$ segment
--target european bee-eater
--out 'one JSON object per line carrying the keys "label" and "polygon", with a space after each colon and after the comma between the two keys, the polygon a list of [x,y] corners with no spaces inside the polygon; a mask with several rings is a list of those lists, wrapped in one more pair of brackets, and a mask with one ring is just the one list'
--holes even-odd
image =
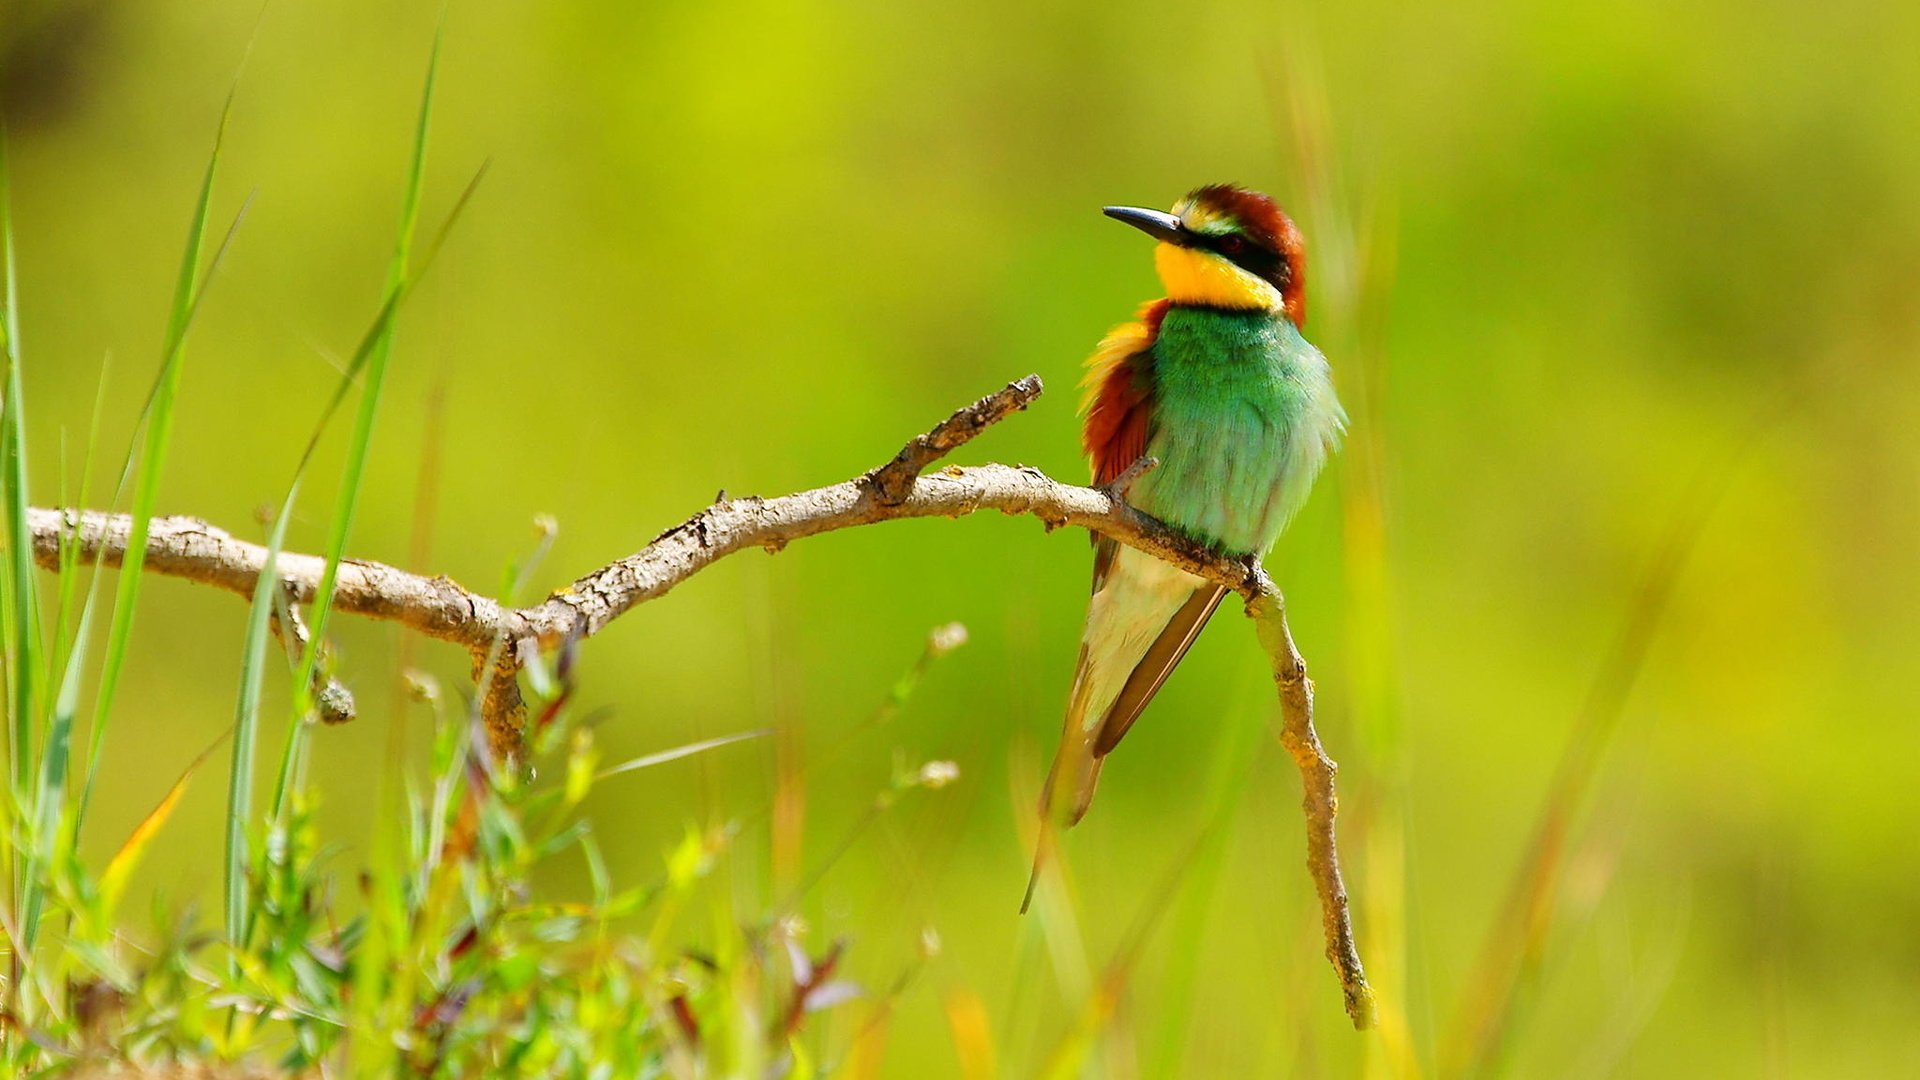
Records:
{"label": "european bee-eater", "polygon": [[[1132,207],[1106,207],[1104,213],[1157,239],[1155,265],[1166,296],[1143,305],[1136,319],[1109,332],[1086,364],[1083,441],[1096,484],[1109,485],[1145,454],[1159,461],[1124,494],[1130,504],[1226,555],[1263,557],[1303,500],[1346,424],[1324,356],[1301,335],[1305,315],[1303,243],[1298,229],[1270,197],[1243,188],[1214,184],[1191,192],[1168,213]],[[1096,538],[1092,593],[1060,746],[1042,793],[1042,834],[1035,875],[1054,828],[1076,824],[1089,808],[1104,757],[1119,743],[1200,633],[1227,590],[1106,537]]]}

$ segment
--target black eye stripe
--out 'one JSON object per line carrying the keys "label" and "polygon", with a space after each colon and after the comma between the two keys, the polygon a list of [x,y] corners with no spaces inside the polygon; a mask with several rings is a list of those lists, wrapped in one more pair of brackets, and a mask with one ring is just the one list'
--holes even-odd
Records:
{"label": "black eye stripe", "polygon": [[[1217,236],[1195,234],[1198,240],[1197,246],[1215,252],[1250,273],[1277,284],[1283,284],[1286,271],[1286,264],[1279,254],[1232,234]],[[1230,238],[1242,240],[1238,252],[1231,252],[1225,249]]]}

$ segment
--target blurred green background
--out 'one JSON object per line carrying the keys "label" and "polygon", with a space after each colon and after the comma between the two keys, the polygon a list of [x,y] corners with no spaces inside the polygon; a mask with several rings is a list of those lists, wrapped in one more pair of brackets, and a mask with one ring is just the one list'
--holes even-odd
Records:
{"label": "blurred green background", "polygon": [[[711,894],[747,920],[828,866],[795,905],[817,943],[849,937],[849,975],[877,990],[916,967],[926,926],[942,943],[895,1010],[886,1075],[960,1076],[944,1003],[978,997],[1006,1075],[1030,1075],[1073,1026],[1096,974],[1157,914],[1092,1072],[1110,1076],[1431,1075],[1577,716],[1666,534],[1711,499],[1632,687],[1573,844],[1556,921],[1501,1058],[1508,1076],[1892,1076],[1920,1062],[1920,697],[1912,655],[1920,645],[1920,138],[1920,7],[1898,3],[1065,5],[470,3],[450,7],[426,212],[441,215],[483,159],[492,172],[406,315],[352,552],[493,589],[548,512],[562,528],[537,591],[629,552],[724,490],[771,495],[851,477],[959,404],[1033,370],[1052,391],[961,454],[1079,476],[1073,382],[1092,342],[1155,290],[1146,243],[1097,215],[1104,202],[1165,205],[1194,185],[1228,178],[1272,192],[1297,213],[1310,242],[1310,322],[1356,415],[1354,438],[1274,556],[1345,790],[1343,842],[1364,950],[1389,1013],[1383,1034],[1353,1034],[1324,960],[1302,854],[1297,775],[1266,732],[1276,712],[1260,654],[1238,616],[1224,612],[1108,769],[1099,806],[1069,843],[1073,898],[1045,922],[1015,914],[1028,856],[1019,825],[1055,737],[1086,598],[1086,544],[1022,518],[899,523],[730,559],[592,641],[580,677],[609,761],[762,725],[786,734],[603,784],[589,808],[619,881],[646,879],[688,823],[748,823]],[[280,0],[267,8],[241,82],[215,215],[254,201],[196,323],[161,507],[257,536],[256,507],[279,500],[319,404],[376,308],[437,4]],[[124,447],[158,356],[171,280],[219,106],[257,17],[254,0],[3,0],[0,81],[11,137],[36,502],[75,476],[103,357],[111,356],[104,446]],[[107,852],[231,718],[245,608],[233,596],[170,583],[148,590],[89,849]],[[343,618],[337,639],[365,716],[320,738],[315,766],[336,838],[363,839],[393,714],[396,631]],[[215,904],[223,791],[198,785],[143,875],[171,904]],[[775,872],[763,821],[781,758],[805,780],[798,870]],[[855,831],[897,759],[957,761],[962,778]],[[972,631],[888,724],[867,725],[934,625],[957,619]],[[288,546],[320,549],[338,449],[319,465]],[[418,514],[434,398],[445,400],[435,502]],[[459,688],[465,659],[427,642],[416,661]],[[1221,846],[1180,862],[1214,820]],[[560,865],[554,891],[584,888],[584,871]],[[842,1045],[860,1011],[826,1021]]]}

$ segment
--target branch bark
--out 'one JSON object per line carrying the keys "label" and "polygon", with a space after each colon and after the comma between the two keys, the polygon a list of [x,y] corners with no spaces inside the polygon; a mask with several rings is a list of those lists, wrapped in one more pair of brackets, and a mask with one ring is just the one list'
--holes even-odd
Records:
{"label": "branch bark", "polygon": [[[1372,1022],[1373,1004],[1355,944],[1335,843],[1335,763],[1323,752],[1312,722],[1312,685],[1286,623],[1283,597],[1257,561],[1222,556],[1125,503],[1120,483],[1102,489],[1061,484],[1035,468],[995,464],[923,470],[1041,395],[1039,377],[1027,376],[959,410],[876,469],[840,484],[773,498],[752,496],[718,501],[664,532],[638,552],[595,570],[529,608],[508,608],[443,576],[426,577],[373,561],[345,560],[340,567],[333,602],[335,609],[397,622],[422,634],[463,646],[472,657],[491,749],[498,759],[520,755],[526,718],[516,676],[535,650],[569,639],[591,637],[633,607],[659,597],[722,557],[753,547],[776,552],[798,538],[884,521],[924,517],[961,517],[983,510],[1037,517],[1050,529],[1071,525],[1101,533],[1239,593],[1271,662],[1282,708],[1281,740],[1302,774],[1309,868],[1321,903],[1328,955],[1340,977],[1349,1016],[1362,1029]],[[151,523],[145,565],[148,571],[211,585],[250,598],[267,551],[194,517],[160,517]],[[129,516],[89,510],[31,508],[28,513],[36,559],[44,568],[57,568],[62,543],[77,541],[82,557],[118,568],[132,530]],[[324,559],[283,551],[276,565],[289,604],[311,603],[320,584]]]}

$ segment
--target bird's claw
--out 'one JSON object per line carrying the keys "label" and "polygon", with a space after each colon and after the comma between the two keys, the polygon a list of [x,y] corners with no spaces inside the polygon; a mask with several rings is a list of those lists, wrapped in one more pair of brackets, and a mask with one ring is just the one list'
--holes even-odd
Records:
{"label": "bird's claw", "polygon": [[1261,557],[1256,554],[1248,554],[1241,557],[1239,561],[1244,571],[1244,575],[1249,588],[1257,588],[1264,571]]}

